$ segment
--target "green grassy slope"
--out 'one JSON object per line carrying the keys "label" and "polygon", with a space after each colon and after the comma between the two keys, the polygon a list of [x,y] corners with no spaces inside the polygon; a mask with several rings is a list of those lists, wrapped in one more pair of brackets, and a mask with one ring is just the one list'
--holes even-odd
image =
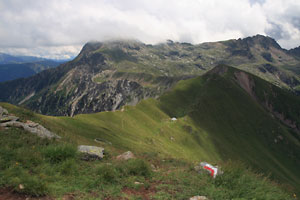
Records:
{"label": "green grassy slope", "polygon": [[[71,141],[81,144],[90,144],[102,146],[111,154],[115,155],[125,150],[130,150],[139,155],[148,154],[155,154],[158,159],[173,158],[180,159],[189,162],[207,161],[213,163],[219,163],[230,160],[243,162],[247,165],[267,174],[283,183],[293,186],[299,193],[300,177],[299,169],[300,165],[300,144],[296,133],[271,115],[258,101],[250,97],[248,93],[238,85],[234,77],[234,73],[240,70],[228,67],[226,73],[209,73],[203,76],[179,82],[173,90],[165,94],[158,100],[150,99],[142,101],[136,106],[126,106],[123,110],[112,112],[104,112],[93,114],[78,115],[72,118],[68,117],[54,117],[31,114],[35,118],[53,131],[62,136],[67,141]],[[259,88],[267,90],[272,87],[269,83],[250,75],[256,84],[254,89],[258,94]],[[299,97],[289,97],[290,109],[299,107]],[[20,112],[18,108],[8,104],[0,104],[13,112]],[[99,138],[105,142],[100,144],[95,142],[94,138]],[[178,121],[172,121],[171,117],[176,117]],[[292,119],[298,117],[292,115]]]}
{"label": "green grassy slope", "polygon": [[[223,159],[238,159],[250,164],[256,168],[264,171],[268,171],[278,178],[289,182],[296,186],[299,185],[299,139],[295,138],[295,133],[270,116],[261,105],[249,97],[249,95],[238,85],[234,83],[233,74],[234,69],[230,68],[229,72],[223,76],[215,74],[211,74],[186,82],[179,84],[175,90],[163,96],[161,100],[161,107],[172,116],[189,116],[193,121],[197,128],[209,133],[209,140],[213,142],[213,146],[217,148],[217,154]],[[299,98],[290,99],[290,109],[299,107]],[[256,79],[256,88],[262,89],[264,85],[269,85],[260,79]],[[278,135],[285,139],[276,143]],[[179,105],[187,105],[184,107]],[[297,113],[297,109],[293,112]]]}

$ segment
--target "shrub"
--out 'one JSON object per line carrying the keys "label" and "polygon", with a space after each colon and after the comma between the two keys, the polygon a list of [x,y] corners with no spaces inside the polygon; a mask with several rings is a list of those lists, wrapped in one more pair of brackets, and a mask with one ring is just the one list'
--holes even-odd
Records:
{"label": "shrub", "polygon": [[46,186],[46,184],[42,179],[35,175],[29,174],[29,172],[23,168],[19,166],[15,166],[17,167],[12,167],[9,169],[5,171],[3,179],[5,180],[5,186],[10,187],[12,187],[15,192],[32,196],[43,196],[47,194],[48,194],[48,189]]}
{"label": "shrub", "polygon": [[[19,180],[21,180],[20,184],[16,185],[15,188],[15,190],[19,193],[26,194],[32,196],[43,196],[47,194],[48,194],[48,189],[45,182],[40,179],[40,178],[35,176],[27,175],[28,176],[24,176]],[[22,184],[24,188],[20,189],[20,185],[21,183]]]}
{"label": "shrub", "polygon": [[140,176],[149,177],[151,174],[151,169],[148,163],[147,164],[144,160],[138,159],[131,159],[126,162],[123,167],[124,167],[124,172],[129,175]]}
{"label": "shrub", "polygon": [[65,161],[61,163],[60,169],[60,173],[64,175],[69,175],[75,173],[77,170],[77,164],[75,160],[73,159],[69,159],[65,160]]}
{"label": "shrub", "polygon": [[51,163],[59,163],[68,159],[75,159],[77,155],[77,150],[74,146],[63,144],[65,145],[59,144],[61,145],[50,145],[48,146],[44,149],[42,151],[43,156]]}
{"label": "shrub", "polygon": [[108,165],[104,165],[102,166],[98,168],[97,168],[96,172],[100,177],[100,179],[108,183],[113,183],[117,182],[119,172],[118,174],[118,171],[112,166]]}

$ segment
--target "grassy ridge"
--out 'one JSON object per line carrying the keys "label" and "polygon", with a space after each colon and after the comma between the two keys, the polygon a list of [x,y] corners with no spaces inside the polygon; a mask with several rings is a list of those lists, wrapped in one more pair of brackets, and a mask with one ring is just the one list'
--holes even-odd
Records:
{"label": "grassy ridge", "polygon": [[[223,76],[216,74],[210,74],[194,79],[182,81],[170,92],[162,96],[159,101],[150,99],[141,102],[135,107],[126,106],[123,111],[107,112],[85,115],[78,115],[73,118],[65,117],[42,117],[56,132],[77,138],[88,138],[91,144],[96,137],[111,142],[113,146],[123,150],[129,149],[135,152],[155,152],[161,157],[171,157],[193,161],[205,160],[211,162],[218,162],[229,159],[240,160],[260,170],[295,186],[300,185],[299,162],[299,142],[292,130],[288,128],[270,116],[262,106],[251,98],[232,78],[234,70],[229,67],[229,72]],[[266,82],[258,79],[256,87],[267,89]],[[289,98],[291,106],[300,106],[296,99]],[[171,121],[170,117],[178,117],[177,121]],[[111,145],[103,144],[110,149]],[[278,139],[278,135],[283,138],[283,140]],[[275,138],[278,142],[274,142]]]}
{"label": "grassy ridge", "polygon": [[[223,159],[238,159],[250,164],[258,169],[271,172],[273,175],[296,186],[300,184],[299,179],[300,175],[298,170],[299,164],[299,140],[294,137],[294,133],[279,122],[273,119],[258,103],[251,99],[247,93],[230,79],[232,75],[227,76],[211,75],[198,78],[190,81],[194,84],[198,84],[198,86],[184,83],[178,85],[176,89],[162,97],[161,106],[169,115],[182,116],[182,115],[189,116],[197,126],[197,128],[209,133],[209,141],[212,141],[213,145],[217,150],[217,154]],[[284,140],[277,143],[273,141],[280,135]],[[183,104],[187,105],[180,110],[176,108]],[[289,103],[295,103],[299,105],[296,100]],[[256,85],[258,89],[262,85]],[[173,102],[170,104],[164,102]]]}
{"label": "grassy ridge", "polygon": [[[277,185],[260,175],[252,172],[243,165],[236,163],[227,162],[222,164],[223,175],[213,179],[206,173],[200,174],[193,170],[191,164],[186,162],[173,159],[168,159],[162,160],[157,158],[155,154],[151,155],[145,155],[137,159],[126,161],[117,161],[108,156],[104,160],[91,162],[82,161],[76,151],[76,146],[68,142],[63,142],[51,141],[39,138],[19,129],[0,130],[0,188],[7,187],[19,198],[21,194],[40,197],[45,195],[60,199],[70,198],[75,199],[184,199],[200,194],[216,200],[227,199],[267,199],[271,200],[282,199],[286,200],[293,199],[291,195],[281,190]],[[151,163],[155,164],[155,172],[150,164]],[[0,193],[0,198],[2,198],[3,193]],[[24,195],[24,199],[29,197]]]}
{"label": "grassy ridge", "polygon": [[[111,156],[129,149],[138,155],[154,155],[157,160],[165,160],[172,157],[187,163],[206,161],[213,163],[222,163],[229,160],[240,161],[256,170],[269,174],[274,179],[293,187],[299,193],[300,178],[299,165],[299,139],[295,138],[295,133],[270,115],[258,102],[254,100],[238,85],[233,77],[234,69],[228,67],[228,72],[222,75],[210,73],[197,78],[179,82],[173,90],[165,94],[158,100],[150,99],[142,101],[136,107],[126,106],[123,110],[112,112],[103,112],[94,114],[78,115],[72,118],[68,117],[55,117],[38,115],[30,113],[22,114],[26,117],[34,118],[56,133],[62,136],[64,141],[81,144],[90,144],[103,146]],[[254,80],[257,88],[268,89],[268,83],[260,79]],[[0,104],[13,112],[23,113],[19,108],[6,104]],[[290,98],[291,109],[295,106],[299,106],[298,99]],[[100,144],[93,140],[97,138],[104,141]],[[172,121],[171,117],[177,117],[177,121]]]}

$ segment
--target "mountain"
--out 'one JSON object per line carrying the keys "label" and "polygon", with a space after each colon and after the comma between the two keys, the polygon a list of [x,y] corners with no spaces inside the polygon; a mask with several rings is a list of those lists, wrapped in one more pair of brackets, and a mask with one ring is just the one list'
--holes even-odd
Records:
{"label": "mountain", "polygon": [[[256,76],[244,71],[224,65],[219,65],[203,75],[186,80],[179,81],[173,88],[156,99],[151,98],[141,101],[135,106],[124,106],[121,110],[110,112],[103,112],[91,114],[83,114],[72,117],[58,117],[39,115],[24,110],[8,104],[0,104],[9,110],[31,120],[37,120],[52,131],[60,135],[65,142],[80,144],[100,145],[105,148],[109,156],[114,157],[117,153],[129,150],[147,159],[146,155],[152,155],[151,159],[155,160],[156,165],[161,162],[171,164],[166,169],[166,174],[160,175],[158,181],[154,178],[154,183],[158,185],[167,177],[173,177],[172,169],[180,168],[185,161],[191,163],[206,161],[211,163],[240,162],[260,173],[268,174],[271,178],[291,189],[290,193],[299,192],[300,178],[300,98],[290,91],[278,87]],[[214,199],[252,198],[243,195],[250,195],[263,185],[249,186],[247,191],[231,194],[241,182],[236,181],[232,176],[239,176],[230,171],[225,171],[224,180],[228,186],[229,191],[219,188],[223,178],[217,179],[200,185],[197,191],[207,195]],[[187,179],[187,171],[179,171],[185,176],[175,181],[163,182],[169,186]],[[213,192],[201,189],[211,184],[215,184]],[[185,191],[173,189],[172,194],[179,195]],[[246,180],[243,184],[250,183],[253,179],[246,178],[244,172],[241,172]],[[180,159],[181,165],[171,159]],[[152,193],[160,191],[157,187]],[[93,183],[89,182],[88,186],[93,187]],[[203,180],[197,176],[197,182]],[[109,159],[110,167],[114,166]],[[43,180],[54,180],[47,177]],[[177,199],[186,199],[187,196],[182,197]],[[165,169],[160,168],[157,173]],[[171,120],[174,116],[176,120]],[[189,184],[189,180],[184,183]],[[259,195],[264,195],[264,191]],[[280,197],[269,198],[276,199]]]}
{"label": "mountain", "polygon": [[22,63],[26,63],[42,61],[47,60],[47,59],[39,57],[29,56],[15,56],[3,53],[0,53],[0,64],[11,64]]}
{"label": "mountain", "polygon": [[124,105],[134,105],[141,100],[151,97],[156,98],[174,86],[178,81],[188,79],[203,74],[218,64],[227,64],[254,74],[266,80],[279,87],[298,93],[300,89],[299,60],[295,55],[280,47],[273,38],[258,35],[242,39],[208,43],[194,45],[187,43],[175,43],[169,40],[166,44],[147,45],[137,41],[127,40],[100,42],[90,42],[85,45],[80,53],[75,59],[56,68],[47,70],[26,79],[22,79],[0,84],[0,101],[6,101],[16,104],[23,105],[39,113],[50,115],[65,115],[72,116],[82,113],[88,113],[120,109]]}
{"label": "mountain", "polygon": [[288,49],[288,53],[294,56],[299,58],[300,60],[300,46],[289,50]]}
{"label": "mountain", "polygon": [[0,82],[3,82],[20,78],[25,78],[33,75],[42,71],[46,69],[57,67],[59,65],[63,63],[63,61],[41,60],[43,61],[37,61],[29,63],[16,63],[4,64],[0,64]]}

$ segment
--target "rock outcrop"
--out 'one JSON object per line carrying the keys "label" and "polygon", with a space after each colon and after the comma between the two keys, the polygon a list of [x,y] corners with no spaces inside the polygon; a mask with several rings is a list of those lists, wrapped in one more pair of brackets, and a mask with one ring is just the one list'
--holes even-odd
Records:
{"label": "rock outcrop", "polygon": [[41,138],[56,139],[60,139],[61,137],[55,134],[47,129],[41,125],[37,123],[30,121],[25,122],[20,122],[18,117],[17,117],[13,115],[9,115],[8,111],[0,106],[0,126],[3,127],[15,127],[23,129],[27,131],[36,135]]}

